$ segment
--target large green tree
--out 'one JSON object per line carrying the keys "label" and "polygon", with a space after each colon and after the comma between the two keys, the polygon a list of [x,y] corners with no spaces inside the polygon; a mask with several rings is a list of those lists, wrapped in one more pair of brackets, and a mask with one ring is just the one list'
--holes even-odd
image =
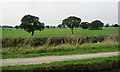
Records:
{"label": "large green tree", "polygon": [[90,23],[90,29],[93,30],[98,30],[102,29],[103,25],[104,27],[104,22],[103,24],[100,20],[96,20]]}
{"label": "large green tree", "polygon": [[89,27],[89,23],[87,22],[82,22],[80,25],[80,27],[84,29],[88,29]]}
{"label": "large green tree", "polygon": [[39,22],[39,18],[35,16],[29,15],[25,15],[21,20],[20,28],[22,28],[26,31],[30,33],[32,32],[31,36],[32,35],[33,37],[34,34],[35,29],[36,30],[40,30],[40,31],[44,29],[44,23]]}
{"label": "large green tree", "polygon": [[70,28],[72,32],[72,34],[74,34],[73,30],[75,27],[79,27],[79,25],[81,21],[81,19],[77,17],[73,16],[71,16],[63,20],[62,25],[66,26]]}

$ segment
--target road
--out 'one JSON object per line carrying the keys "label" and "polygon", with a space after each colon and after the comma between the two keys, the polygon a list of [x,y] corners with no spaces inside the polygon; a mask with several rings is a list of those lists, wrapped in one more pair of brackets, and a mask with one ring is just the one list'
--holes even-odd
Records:
{"label": "road", "polygon": [[21,65],[36,64],[46,63],[58,61],[72,60],[79,59],[93,58],[102,57],[117,56],[119,53],[120,55],[120,52],[103,52],[105,53],[101,53],[87,54],[82,54],[72,55],[58,56],[45,56],[41,57],[27,58],[20,58],[6,59],[1,59],[0,62],[0,66],[8,66]]}

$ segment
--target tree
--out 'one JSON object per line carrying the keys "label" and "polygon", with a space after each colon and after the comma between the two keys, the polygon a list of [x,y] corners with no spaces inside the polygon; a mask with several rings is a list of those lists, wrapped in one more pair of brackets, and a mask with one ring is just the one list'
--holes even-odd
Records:
{"label": "tree", "polygon": [[50,28],[56,28],[56,26],[50,26]]}
{"label": "tree", "polygon": [[80,27],[84,29],[88,29],[89,27],[89,23],[87,22],[82,22],[80,25]]}
{"label": "tree", "polygon": [[49,29],[51,27],[48,25],[45,27]]}
{"label": "tree", "polygon": [[104,22],[103,24],[100,20],[96,20],[90,23],[90,29],[93,30],[98,30],[102,29],[103,25],[104,27]]}
{"label": "tree", "polygon": [[114,27],[119,27],[119,25],[117,24],[115,24]]}
{"label": "tree", "polygon": [[19,29],[19,26],[16,25],[15,28],[18,29]]}
{"label": "tree", "polygon": [[109,24],[106,24],[105,27],[109,27]]}
{"label": "tree", "polygon": [[11,26],[3,25],[2,28],[14,28]]}
{"label": "tree", "polygon": [[64,26],[61,24],[60,24],[56,27],[61,28]]}
{"label": "tree", "polygon": [[32,35],[33,36],[34,35],[34,31],[37,30],[39,30],[40,31],[44,29],[44,23],[40,23],[38,20],[40,19],[38,17],[30,15],[25,15],[21,20],[20,28],[22,28],[26,31],[30,33],[32,32],[31,36]]}
{"label": "tree", "polygon": [[81,21],[81,19],[77,17],[73,16],[71,16],[63,20],[62,25],[66,26],[70,28],[72,32],[72,34],[74,34],[73,29],[73,28],[78,27],[79,27],[79,25]]}

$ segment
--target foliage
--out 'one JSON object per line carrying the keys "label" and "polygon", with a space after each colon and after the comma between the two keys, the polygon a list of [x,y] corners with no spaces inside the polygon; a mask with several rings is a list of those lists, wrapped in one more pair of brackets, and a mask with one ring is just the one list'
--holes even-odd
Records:
{"label": "foliage", "polygon": [[5,28],[14,28],[12,26],[2,25],[4,26],[0,26],[0,27]]}
{"label": "foliage", "polygon": [[21,23],[20,28],[22,28],[26,31],[30,33],[31,31],[33,36],[34,34],[35,29],[36,30],[40,30],[40,31],[44,29],[44,23],[40,23],[38,20],[40,19],[38,17],[30,15],[26,15],[21,19]]}
{"label": "foliage", "polygon": [[48,29],[51,27],[48,25],[46,26],[44,27]]}
{"label": "foliage", "polygon": [[74,35],[73,28],[78,27],[79,27],[79,25],[81,21],[81,19],[77,17],[73,16],[71,16],[63,20],[62,25],[69,27],[72,31],[72,35],[73,33]]}
{"label": "foliage", "polygon": [[18,29],[19,29],[19,26],[16,25],[15,28]]}
{"label": "foliage", "polygon": [[80,27],[84,29],[88,29],[89,27],[89,23],[87,22],[82,22],[80,25]]}
{"label": "foliage", "polygon": [[90,23],[90,30],[101,30],[104,25],[105,24],[100,21],[100,20],[96,20]]}
{"label": "foliage", "polygon": [[61,28],[65,28],[65,26],[61,24],[60,24],[56,27]]}
{"label": "foliage", "polygon": [[115,24],[114,27],[119,27],[119,25],[117,24]]}
{"label": "foliage", "polygon": [[107,52],[111,52],[118,51],[118,43],[113,41],[104,41],[106,42],[96,43],[88,43],[80,45],[81,44],[66,44],[56,45],[58,46],[51,45],[51,46],[46,44],[42,46],[33,47],[31,46],[15,47],[6,47],[2,49],[2,58],[23,58],[28,57],[26,58],[31,57],[35,57],[44,56],[59,55],[65,55],[80,54],[92,53]]}
{"label": "foliage", "polygon": [[26,38],[3,38],[2,41],[2,46],[5,47],[17,47],[29,45],[32,46],[40,46],[38,45],[42,46],[46,44],[51,45],[55,45],[68,44],[72,44],[76,43],[80,44],[89,43],[94,43],[101,42],[107,40],[118,41],[119,36],[118,38],[118,36],[113,36],[107,35],[109,36],[73,36],[63,37],[65,36],[61,37],[36,37],[30,38],[32,37]]}
{"label": "foliage", "polygon": [[109,24],[106,24],[105,27],[110,27]]}
{"label": "foliage", "polygon": [[51,28],[56,28],[56,26],[48,26]]}

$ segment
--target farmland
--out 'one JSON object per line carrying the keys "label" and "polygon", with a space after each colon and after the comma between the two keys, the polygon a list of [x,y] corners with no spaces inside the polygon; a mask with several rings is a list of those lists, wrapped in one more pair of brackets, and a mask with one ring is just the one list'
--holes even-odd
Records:
{"label": "farmland", "polygon": [[118,9],[118,2],[88,2],[77,2],[79,1],[71,2],[67,1],[63,2],[40,2],[33,0],[34,1],[21,2],[5,2],[1,3],[2,5],[2,14],[3,14],[1,18],[2,20],[0,23],[0,43],[1,41],[0,48],[1,53],[0,60],[0,68],[4,72],[18,72],[16,71],[25,72],[38,72],[115,72],[120,71],[118,64],[120,64],[120,60],[118,59],[120,51],[119,52],[120,47],[119,44],[120,36],[119,30],[120,26],[118,20],[118,15],[116,10]]}
{"label": "farmland", "polygon": [[[46,29],[42,31],[35,31],[35,32],[34,36],[31,36],[31,34],[27,32],[22,29],[8,28],[1,29],[2,33],[2,42],[3,48],[1,49],[2,51],[2,57],[3,59],[16,58],[27,58],[43,56],[59,56],[66,55],[85,54],[97,53],[108,52],[114,52],[118,51],[118,28],[112,27],[108,27],[110,28],[103,28],[103,30],[84,30],[80,28],[75,28],[74,30],[74,34],[71,34],[71,30],[68,28],[54,28]],[[84,64],[85,66],[83,67],[91,66],[91,64],[94,68],[94,65],[98,65],[98,67],[105,62],[107,64],[111,63],[113,64],[117,61],[117,55],[116,57],[100,58],[89,59],[81,60],[74,60],[59,62],[55,62],[48,64],[43,64],[29,65],[7,66],[3,67],[3,70],[18,70],[19,68],[25,70],[39,69],[41,70],[50,69],[55,66],[56,66],[56,69],[60,67],[61,69],[66,68],[66,65],[74,66],[79,65],[81,66]],[[35,41],[39,42],[39,46],[35,46]],[[108,69],[112,68],[112,66],[108,68]],[[50,65],[48,68],[47,65]],[[62,62],[62,65],[58,65],[61,64]],[[74,65],[75,62],[76,65],[75,65]],[[89,62],[91,63],[86,63]],[[63,64],[66,63],[68,64]],[[102,68],[101,69],[102,71]]]}
{"label": "farmland", "polygon": [[[117,37],[115,37],[118,33],[118,28],[110,27],[112,28],[103,28],[103,30],[83,30],[80,28],[78,28],[74,29],[75,33],[75,34],[71,36],[71,31],[69,29],[65,28],[54,28],[46,29],[42,31],[36,31],[34,36],[32,36],[27,32],[24,31],[24,30],[12,28],[12,29],[7,28],[3,30],[2,31],[3,40],[2,43],[3,47],[2,52],[3,56],[1,57],[6,58],[11,58],[28,57],[32,57],[52,55],[63,55],[76,54],[91,53],[104,52],[108,52],[117,51],[118,49],[118,44],[115,38]],[[40,43],[38,47],[34,46],[34,41],[38,41]],[[108,37],[103,37],[105,36],[103,35],[108,35],[108,36]],[[110,38],[109,35],[111,35],[111,37]],[[79,37],[80,36],[84,36],[83,37]],[[94,37],[91,37],[92,35]],[[87,38],[82,38],[85,37]],[[91,36],[89,37],[86,36]],[[49,38],[44,38],[47,37]],[[102,34],[103,36],[101,36]],[[77,37],[75,36],[79,36]],[[22,38],[22,42],[21,40]]]}
{"label": "farmland", "polygon": [[[110,27],[112,28],[103,28],[103,30],[84,30],[80,28],[75,28],[74,31],[75,32],[74,36],[86,36],[87,34],[87,36],[102,35],[114,35],[118,34],[118,28]],[[71,33],[71,29],[67,28],[49,28],[51,29],[46,29],[42,31],[35,31],[35,33],[34,37],[44,37],[59,36],[71,36],[72,34]],[[8,38],[23,37],[31,37],[31,34],[30,34],[22,29],[18,29],[18,30],[14,28],[10,29],[11,28],[7,28],[5,29],[1,29],[2,31],[2,37],[4,38]]]}

